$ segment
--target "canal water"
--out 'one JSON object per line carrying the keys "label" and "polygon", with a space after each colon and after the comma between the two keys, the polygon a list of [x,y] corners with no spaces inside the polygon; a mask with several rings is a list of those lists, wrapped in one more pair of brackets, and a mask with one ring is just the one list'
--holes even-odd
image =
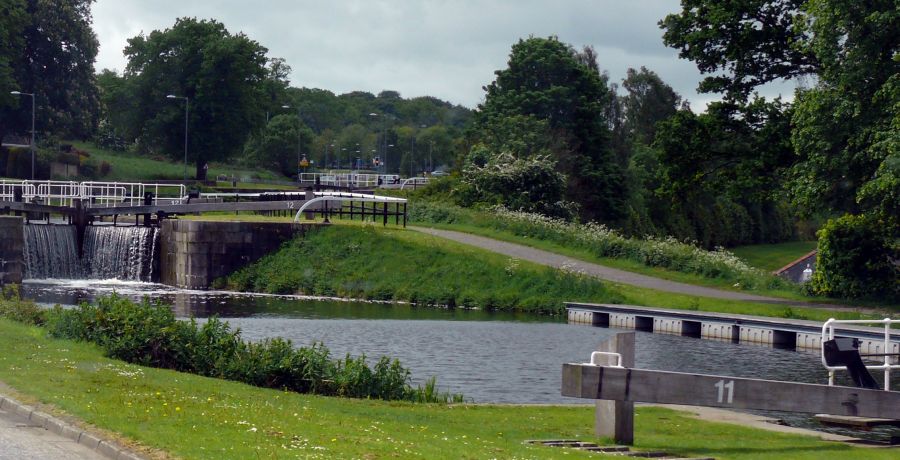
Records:
{"label": "canal water", "polygon": [[[560,396],[560,369],[564,362],[585,362],[598,344],[621,330],[568,324],[563,320],[532,315],[462,310],[452,310],[292,296],[277,296],[209,291],[184,291],[160,284],[93,280],[25,281],[23,295],[40,303],[71,305],[113,292],[138,300],[146,295],[172,305],[177,316],[205,318],[215,314],[241,329],[244,338],[251,340],[278,337],[289,339],[297,345],[323,342],[336,357],[365,355],[374,361],[383,356],[396,358],[411,371],[414,385],[436,376],[440,390],[464,394],[467,400],[478,403],[550,403],[579,404],[588,401]],[[668,335],[636,332],[636,367],[641,368],[825,384],[828,378],[817,354]],[[766,413],[790,424],[885,441],[897,429],[881,428],[865,433],[823,427],[805,414]]]}

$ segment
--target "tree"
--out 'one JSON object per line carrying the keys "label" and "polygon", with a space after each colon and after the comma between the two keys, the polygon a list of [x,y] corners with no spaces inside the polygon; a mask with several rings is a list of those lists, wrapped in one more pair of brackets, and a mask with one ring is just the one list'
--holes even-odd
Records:
{"label": "tree", "polygon": [[674,115],[682,104],[682,98],[654,72],[642,67],[639,71],[629,68],[621,86],[628,92],[622,99],[626,133],[632,141],[647,145],[651,144],[655,138],[656,126],[659,122],[665,120]]}
{"label": "tree", "polygon": [[566,197],[582,206],[582,218],[610,221],[620,218],[623,213],[623,174],[608,145],[609,132],[605,109],[610,104],[611,95],[607,87],[607,79],[596,71],[596,67],[586,65],[576,51],[554,38],[532,38],[513,44],[507,68],[496,72],[496,80],[486,87],[485,102],[479,106],[475,116],[477,136],[481,138],[490,137],[511,117],[526,116],[545,121],[555,137],[566,140],[565,148],[552,152],[559,169],[568,179]]}
{"label": "tree", "polygon": [[260,135],[254,137],[249,141],[247,150],[250,159],[255,165],[278,171],[287,176],[293,176],[298,171],[298,150],[300,155],[309,158],[311,154],[311,147],[314,134],[306,125],[300,125],[298,117],[294,115],[281,114],[272,118]]}
{"label": "tree", "polygon": [[[35,94],[37,128],[63,136],[86,138],[92,134],[97,124],[99,102],[94,80],[94,63],[98,50],[98,43],[91,26],[90,7],[94,0],[6,0],[0,8],[0,80],[4,87]],[[7,127],[9,122],[17,130],[30,129],[30,105],[11,100],[7,90],[0,97],[0,126]]]}
{"label": "tree", "polygon": [[8,0],[0,4],[0,87],[5,90],[0,92],[0,140],[5,135],[5,131],[14,126],[18,128],[24,125],[19,116],[20,99],[10,93],[4,89],[11,88],[19,88],[19,84],[16,79],[16,70],[24,44],[22,33],[26,23],[25,0]]}
{"label": "tree", "polygon": [[730,100],[744,100],[760,85],[777,79],[792,78],[815,73],[818,69],[818,61],[815,55],[796,45],[806,39],[803,31],[793,26],[802,15],[801,8],[808,0],[741,0],[724,2],[717,0],[682,0],[682,13],[668,15],[659,24],[664,31],[663,40],[667,46],[679,49],[679,57],[694,61],[702,73],[709,74],[698,87],[701,92],[724,92]]}
{"label": "tree", "polygon": [[807,3],[803,30],[810,37],[803,45],[804,50],[815,55],[820,64],[818,86],[798,92],[794,120],[793,143],[799,157],[791,182],[792,195],[801,208],[811,212],[834,211],[856,213],[868,212],[860,195],[866,184],[876,178],[890,157],[897,155],[899,130],[896,121],[900,100],[900,63],[897,58],[900,46],[900,10],[892,0],[860,3],[817,0]]}
{"label": "tree", "polygon": [[[776,79],[811,74],[817,78],[812,88],[798,90],[793,110],[791,141],[797,156],[787,188],[799,210],[810,214],[847,215],[829,225],[831,229],[819,235],[821,245],[829,234],[847,233],[849,241],[877,234],[896,249],[900,231],[896,217],[891,217],[897,193],[896,169],[899,128],[896,118],[900,104],[900,26],[900,11],[895,0],[875,0],[863,2],[840,0],[763,0],[728,2],[705,0],[682,0],[683,12],[661,21],[667,44],[681,48],[681,55],[695,61],[705,74],[724,68],[728,73],[708,78],[700,88],[709,91],[726,91],[731,98],[746,97],[757,85]],[[838,251],[823,251],[819,264],[822,280],[854,277],[859,282],[872,273],[854,273],[857,268],[880,266],[874,251],[863,252],[859,258],[837,257]],[[836,295],[859,296],[862,283],[841,281],[819,290]],[[893,271],[888,282],[896,283],[896,263]],[[877,225],[885,228],[865,228]]]}
{"label": "tree", "polygon": [[198,178],[203,178],[206,161],[225,159],[241,151],[251,132],[264,121],[263,100],[263,82],[269,73],[266,67],[266,49],[242,33],[232,34],[220,23],[214,20],[199,20],[192,18],[180,18],[172,28],[130,38],[124,54],[129,59],[124,78],[134,83],[136,120],[143,130],[138,142],[145,151],[159,148],[177,160],[181,158],[184,138],[184,106],[166,98],[170,94],[190,99],[189,137],[189,156],[195,163]]}

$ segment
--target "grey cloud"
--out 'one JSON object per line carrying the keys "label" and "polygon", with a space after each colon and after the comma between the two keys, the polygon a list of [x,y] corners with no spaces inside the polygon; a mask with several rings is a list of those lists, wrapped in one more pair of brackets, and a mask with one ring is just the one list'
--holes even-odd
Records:
{"label": "grey cloud", "polygon": [[242,31],[268,48],[272,57],[284,57],[292,68],[292,85],[327,89],[334,92],[396,90],[406,97],[430,95],[473,108],[483,97],[482,86],[492,82],[495,70],[505,68],[510,48],[520,37],[554,35],[578,48],[590,44],[599,51],[600,65],[619,81],[627,68],[645,66],[655,71],[698,108],[711,97],[694,92],[701,77],[692,63],[678,60],[676,51],[663,46],[657,21],[680,8],[677,0],[606,1],[576,0],[548,1],[529,0],[475,1],[420,0],[376,1],[349,0],[324,2],[283,0],[263,2],[198,0],[184,1],[99,0],[94,7],[94,24],[102,46],[96,67],[122,70],[126,64],[121,54],[127,39],[139,33],[170,27],[178,17],[216,18],[233,32]]}

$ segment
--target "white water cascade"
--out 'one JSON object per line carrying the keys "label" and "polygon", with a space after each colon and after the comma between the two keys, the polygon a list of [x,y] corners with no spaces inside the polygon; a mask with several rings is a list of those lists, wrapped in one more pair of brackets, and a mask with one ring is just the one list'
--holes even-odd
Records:
{"label": "white water cascade", "polygon": [[159,238],[158,229],[151,227],[132,227],[88,226],[85,230],[83,245],[83,257],[78,258],[75,227],[68,225],[48,225],[33,224],[25,226],[25,251],[26,279],[44,279],[48,278],[69,279],[115,279],[137,281],[152,281]]}

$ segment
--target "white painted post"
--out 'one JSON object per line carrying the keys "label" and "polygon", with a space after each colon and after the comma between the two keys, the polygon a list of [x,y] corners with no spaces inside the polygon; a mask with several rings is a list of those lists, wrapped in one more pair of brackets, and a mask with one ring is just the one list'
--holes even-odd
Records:
{"label": "white painted post", "polygon": [[[631,445],[634,441],[634,402],[606,400],[596,400],[595,433],[599,437],[612,437],[616,443]],[[621,365],[626,368],[633,368],[635,364],[635,332],[627,332],[617,334],[599,345],[597,351],[619,353],[621,357]]]}

